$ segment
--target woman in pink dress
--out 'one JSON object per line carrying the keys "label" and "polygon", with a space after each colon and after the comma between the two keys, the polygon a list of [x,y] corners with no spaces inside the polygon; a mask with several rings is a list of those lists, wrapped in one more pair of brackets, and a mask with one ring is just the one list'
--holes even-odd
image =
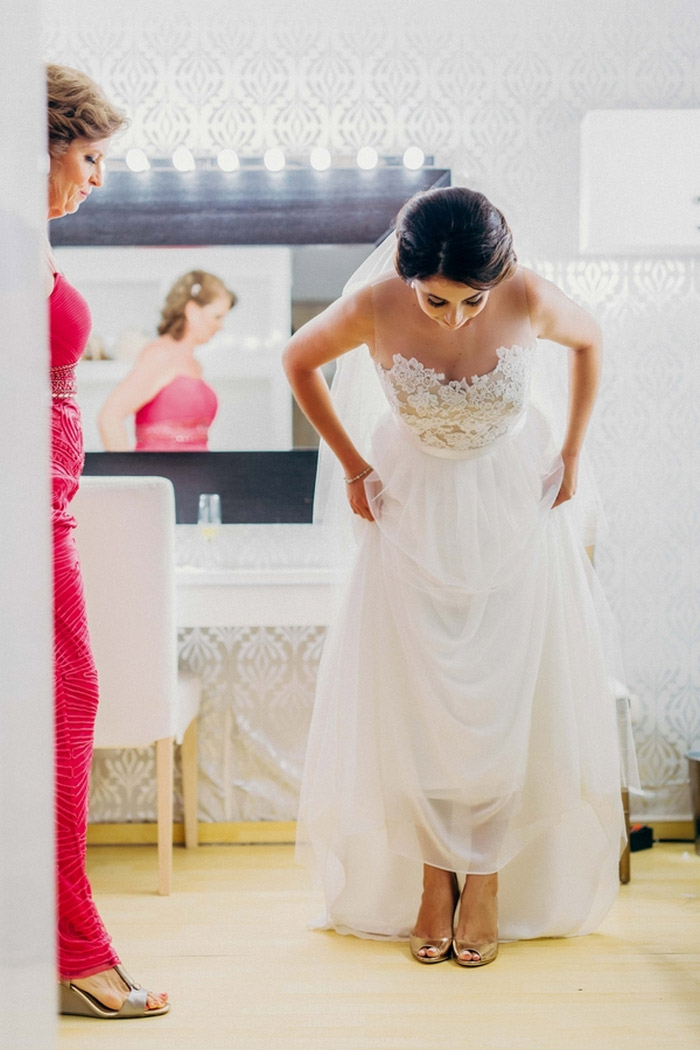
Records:
{"label": "woman in pink dress", "polygon": [[[169,1008],[167,997],[142,990],[124,971],[95,906],[85,868],[89,778],[93,748],[93,731],[98,699],[98,681],[90,645],[79,562],[73,532],[75,521],[68,511],[84,464],[80,414],[76,399],[75,367],[87,343],[91,322],[88,304],[59,271],[47,244],[47,289],[50,326],[52,522],[53,527],[57,894],[59,991],[61,1012],[108,1019],[164,1014]],[[68,67],[52,65],[47,68],[50,169],[48,190],[49,220],[73,213],[95,188],[100,188],[110,137],[125,124],[123,114],[109,103],[98,86],[84,74]]]}
{"label": "woman in pink dress", "polygon": [[105,449],[109,451],[128,451],[129,445],[125,424],[126,417],[135,415],[136,451],[208,451],[208,430],[217,412],[217,396],[203,378],[201,366],[195,356],[196,348],[209,341],[221,328],[227,312],[235,305],[236,297],[216,275],[195,269],[178,279],[167,294],[157,338],[143,349],[133,369],[111,394],[100,413],[99,426]]}

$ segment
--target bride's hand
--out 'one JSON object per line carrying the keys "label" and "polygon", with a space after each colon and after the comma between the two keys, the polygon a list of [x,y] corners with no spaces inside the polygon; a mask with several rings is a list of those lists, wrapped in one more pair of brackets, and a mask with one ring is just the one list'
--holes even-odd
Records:
{"label": "bride's hand", "polygon": [[553,504],[553,508],[569,500],[575,495],[577,487],[578,469],[578,463],[579,459],[578,455],[562,452],[561,454],[564,466],[564,471],[559,491],[557,496]]}
{"label": "bride's hand", "polygon": [[349,503],[353,512],[368,521],[374,521],[374,517],[370,508],[365,487],[365,478],[350,483],[346,483],[346,490]]}

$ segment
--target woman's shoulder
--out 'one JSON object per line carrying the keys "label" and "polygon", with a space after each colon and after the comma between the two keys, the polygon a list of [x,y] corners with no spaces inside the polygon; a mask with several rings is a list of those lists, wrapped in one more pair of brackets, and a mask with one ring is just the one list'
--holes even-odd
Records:
{"label": "woman's shoulder", "polygon": [[567,296],[556,284],[530,269],[522,267],[523,285],[530,315],[533,320],[537,321],[556,312],[567,302]]}
{"label": "woman's shoulder", "polygon": [[403,311],[411,305],[415,298],[412,288],[395,272],[390,272],[377,278],[368,285],[370,306],[375,311],[380,311],[383,315],[395,309]]}
{"label": "woman's shoulder", "polygon": [[171,359],[171,348],[165,337],[160,336],[145,345],[141,350],[137,359],[137,364],[147,366],[151,368],[159,366],[165,366],[169,364]]}
{"label": "woman's shoulder", "polygon": [[555,286],[551,282],[530,268],[519,265],[516,272],[519,276],[528,299],[531,304],[539,301],[548,294],[548,290]]}
{"label": "woman's shoulder", "polygon": [[42,267],[42,276],[47,297],[51,295],[55,287],[57,278],[60,272],[57,260],[48,241],[44,246],[43,250]]}
{"label": "woman's shoulder", "polygon": [[383,294],[401,295],[407,291],[410,291],[409,287],[403,279],[393,270],[374,278],[368,286],[375,292],[380,292]]}
{"label": "woman's shoulder", "polygon": [[360,322],[366,322],[373,326],[375,318],[379,314],[383,316],[389,315],[393,310],[405,311],[412,301],[412,291],[396,273],[389,273],[376,278],[358,289],[347,298],[349,312]]}
{"label": "woman's shoulder", "polygon": [[407,287],[395,271],[378,276],[358,287],[348,294],[346,293],[342,298],[358,309],[371,309],[372,305],[379,296],[395,295],[399,294]]}
{"label": "woman's shoulder", "polygon": [[527,267],[518,265],[514,273],[494,289],[502,306],[515,312],[524,311],[532,318],[536,312],[549,283],[534,271]]}

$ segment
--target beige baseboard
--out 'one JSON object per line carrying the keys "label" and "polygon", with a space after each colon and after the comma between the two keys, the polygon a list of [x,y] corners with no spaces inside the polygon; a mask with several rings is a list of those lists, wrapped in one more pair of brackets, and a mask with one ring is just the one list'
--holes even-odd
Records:
{"label": "beige baseboard", "polygon": [[[233,844],[294,843],[296,835],[296,821],[260,821],[256,822],[198,822],[199,844]],[[157,840],[157,825],[153,823],[97,823],[87,825],[87,845],[122,845],[155,844]],[[648,823],[652,826],[656,840],[694,841],[693,820],[679,820],[659,821],[650,819]],[[177,822],[173,827],[173,843],[184,844],[184,826]]]}
{"label": "beige baseboard", "polygon": [[650,819],[647,821],[640,821],[640,823],[648,823],[653,829],[655,839],[661,841],[688,841],[692,842],[694,839],[694,826],[692,820],[656,820]]}
{"label": "beige baseboard", "polygon": [[[262,821],[258,822],[198,822],[198,836],[200,844],[237,844],[294,843],[296,835],[296,821]],[[155,844],[157,840],[157,825],[153,823],[96,823],[87,825],[87,845],[126,845]],[[173,826],[173,843],[184,844],[184,825],[176,822]]]}

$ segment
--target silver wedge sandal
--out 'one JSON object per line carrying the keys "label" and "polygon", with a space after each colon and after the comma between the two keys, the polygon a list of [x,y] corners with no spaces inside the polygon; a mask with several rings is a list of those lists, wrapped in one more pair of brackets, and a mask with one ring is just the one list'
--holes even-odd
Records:
{"label": "silver wedge sandal", "polygon": [[171,1007],[169,1003],[154,1009],[147,1009],[148,991],[140,987],[119,964],[113,967],[131,991],[118,1011],[105,1006],[92,995],[68,981],[59,982],[59,1010],[61,1014],[93,1017],[101,1019],[119,1019],[153,1017],[167,1013]]}

